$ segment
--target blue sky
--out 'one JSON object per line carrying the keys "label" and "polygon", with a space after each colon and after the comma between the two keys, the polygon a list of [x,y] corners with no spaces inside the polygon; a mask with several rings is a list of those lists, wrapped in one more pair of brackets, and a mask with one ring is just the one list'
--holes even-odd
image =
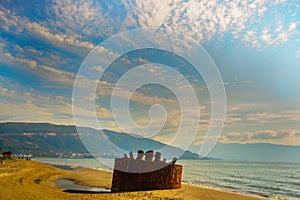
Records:
{"label": "blue sky", "polygon": [[[89,52],[102,41],[119,32],[136,28],[155,27],[181,31],[202,45],[210,55],[218,67],[223,79],[227,97],[227,116],[222,134],[218,141],[224,143],[250,143],[263,142],[279,144],[300,145],[300,33],[300,15],[298,0],[218,1],[205,0],[201,1],[185,1],[179,0],[158,2],[154,0],[148,1],[139,0],[109,1],[10,1],[0,2],[0,103],[0,122],[11,121],[49,122],[59,124],[73,124],[72,103],[72,90],[77,71]],[[165,142],[169,141],[178,125],[178,107],[174,96],[167,89],[153,85],[138,88],[131,105],[133,119],[141,126],[149,124],[148,110],[155,102],[165,105],[169,115],[165,129],[152,138]],[[113,119],[108,100],[114,78],[120,77],[126,65],[126,60],[137,65],[146,63],[160,55],[153,54],[151,58],[139,53],[125,56],[115,67],[101,84],[105,89],[97,94],[97,117],[104,128],[120,131]],[[204,115],[200,124],[197,136],[194,141],[195,146],[201,144],[209,122],[209,96],[201,77],[196,77],[195,86],[198,90],[198,97],[203,101],[199,108]],[[182,67],[182,73],[192,77],[193,73]],[[128,131],[135,133],[135,127],[126,127]],[[90,113],[86,113],[86,119],[90,118]],[[148,69],[153,72],[158,69]]]}

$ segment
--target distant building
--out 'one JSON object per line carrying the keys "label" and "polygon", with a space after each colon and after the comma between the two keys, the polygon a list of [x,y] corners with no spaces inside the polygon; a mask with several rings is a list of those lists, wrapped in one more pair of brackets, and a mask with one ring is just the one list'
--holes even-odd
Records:
{"label": "distant building", "polygon": [[5,151],[7,152],[3,152],[2,156],[4,157],[2,158],[13,158],[13,152],[11,151]]}

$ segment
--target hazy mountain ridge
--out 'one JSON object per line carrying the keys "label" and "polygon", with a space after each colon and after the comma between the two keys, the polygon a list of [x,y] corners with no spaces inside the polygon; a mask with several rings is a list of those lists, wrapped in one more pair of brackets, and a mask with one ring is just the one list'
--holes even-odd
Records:
{"label": "hazy mountain ridge", "polygon": [[221,158],[227,160],[233,160],[256,161],[273,161],[294,162],[300,162],[300,146],[293,146],[276,144],[262,143],[252,143],[242,144],[236,143],[224,144],[218,143],[209,155],[209,156],[217,158]]}
{"label": "hazy mountain ridge", "polygon": [[[0,146],[4,150],[11,150],[17,153],[31,153],[35,156],[58,156],[57,152],[61,155],[69,155],[73,153],[85,154],[88,158],[89,153],[81,142],[75,126],[57,125],[46,123],[26,123],[8,122],[6,123],[0,123]],[[293,161],[300,162],[300,146],[292,146],[263,143],[249,144],[241,144],[237,143],[225,144],[217,143],[207,159],[213,158],[229,160],[274,161]],[[140,138],[131,136],[125,133],[120,133],[108,130],[104,130],[106,136],[116,145],[124,149],[124,153],[131,151],[135,152],[139,149],[142,149],[146,150],[151,149],[155,150],[160,149],[166,144],[146,138]],[[123,156],[115,153],[108,144],[104,143],[98,145],[101,135],[97,130],[90,128],[79,128],[77,131],[91,133],[95,138],[91,138],[91,142],[95,142],[93,146],[100,146],[99,148],[102,156],[109,157]],[[181,149],[167,145],[167,152],[162,156],[169,158],[184,151]],[[180,159],[201,159],[198,154],[186,151]]]}

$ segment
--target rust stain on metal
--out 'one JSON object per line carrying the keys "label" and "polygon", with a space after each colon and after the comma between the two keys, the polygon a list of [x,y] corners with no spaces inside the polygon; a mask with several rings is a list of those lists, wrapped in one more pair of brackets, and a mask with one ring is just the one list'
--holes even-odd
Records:
{"label": "rust stain on metal", "polygon": [[[116,158],[115,161],[112,184],[112,191],[135,191],[144,190],[167,189],[174,189],[181,188],[182,172],[182,166],[175,164],[176,159],[175,162],[167,163],[160,160],[161,155],[158,151],[155,155],[155,159],[153,161],[154,152],[151,150],[144,153],[140,150],[136,159],[133,158],[132,153],[130,153],[130,159],[125,154],[123,158]],[[144,160],[143,155],[147,155]]]}

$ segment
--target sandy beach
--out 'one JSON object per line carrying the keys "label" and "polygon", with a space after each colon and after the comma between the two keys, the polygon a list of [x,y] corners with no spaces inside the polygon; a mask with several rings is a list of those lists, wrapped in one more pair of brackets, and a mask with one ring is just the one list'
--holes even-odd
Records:
{"label": "sandy beach", "polygon": [[66,170],[55,168],[49,165],[33,161],[18,160],[6,160],[4,164],[0,164],[0,199],[4,200],[25,199],[44,199],[48,200],[57,199],[83,199],[87,200],[102,199],[194,199],[200,199],[233,200],[257,200],[262,198],[250,196],[212,189],[210,189],[183,184],[182,189],[166,190],[159,190],[136,192],[108,193],[98,193],[66,192],[65,189],[58,188],[54,181],[58,179],[69,179],[80,185],[96,187],[110,188],[111,185],[112,173],[98,170],[82,168],[77,168],[73,170]]}

